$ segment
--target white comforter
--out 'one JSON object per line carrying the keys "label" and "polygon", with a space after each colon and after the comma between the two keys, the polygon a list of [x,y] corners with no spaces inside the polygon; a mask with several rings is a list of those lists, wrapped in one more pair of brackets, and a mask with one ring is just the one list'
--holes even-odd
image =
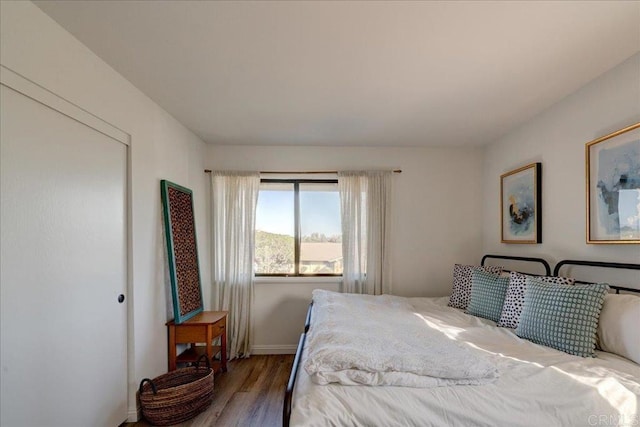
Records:
{"label": "white comforter", "polygon": [[459,384],[483,384],[494,380],[498,377],[496,366],[488,355],[450,338],[439,330],[425,326],[430,320],[416,315],[411,304],[404,298],[389,296],[369,296],[345,294],[316,289],[313,293],[314,309],[314,322],[308,336],[308,355],[304,367],[315,383],[320,384],[339,383],[345,385],[391,385],[423,388]]}
{"label": "white comforter", "polygon": [[[492,383],[478,386],[461,385],[431,388],[344,386],[336,384],[320,385],[314,384],[304,369],[300,370],[294,391],[291,421],[292,426],[539,426],[638,426],[640,422],[640,366],[626,359],[609,353],[597,352],[597,358],[580,358],[521,339],[510,329],[496,327],[494,322],[468,315],[459,310],[446,307],[447,299],[411,298],[406,301],[411,303],[417,316],[429,319],[429,326],[438,329],[454,340],[464,341],[496,359],[500,377]],[[306,362],[309,350],[305,347],[302,363]]]}

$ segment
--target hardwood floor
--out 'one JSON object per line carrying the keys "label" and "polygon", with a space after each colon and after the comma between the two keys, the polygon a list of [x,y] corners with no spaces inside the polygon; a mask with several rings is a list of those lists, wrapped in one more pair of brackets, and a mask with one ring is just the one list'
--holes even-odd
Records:
{"label": "hardwood floor", "polygon": [[[178,425],[182,427],[233,426],[277,427],[282,425],[282,414],[284,393],[293,361],[294,355],[257,355],[246,359],[234,360],[228,363],[228,372],[217,374],[214,379],[214,397],[210,407],[195,418]],[[142,420],[141,422],[125,424],[129,427],[145,427],[151,425]]]}

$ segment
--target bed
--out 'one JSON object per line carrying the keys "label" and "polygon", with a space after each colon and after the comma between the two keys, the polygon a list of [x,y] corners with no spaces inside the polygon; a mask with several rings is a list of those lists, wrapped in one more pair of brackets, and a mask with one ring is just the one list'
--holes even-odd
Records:
{"label": "bed", "polygon": [[[449,298],[402,298],[384,301],[384,305],[397,305],[401,311],[410,306],[411,315],[444,336],[494,364],[499,375],[486,380],[452,385],[438,382],[421,387],[409,380],[409,386],[397,386],[394,379],[380,382],[381,386],[356,385],[348,378],[336,384],[336,377],[329,377],[326,385],[319,385],[318,374],[308,372],[310,353],[313,358],[319,350],[308,345],[314,340],[314,326],[320,331],[321,311],[314,312],[314,301],[310,306],[285,395],[283,426],[493,426],[498,425],[521,426],[637,426],[640,422],[640,364],[629,359],[626,350],[619,350],[623,355],[597,350],[594,357],[579,357],[517,336],[514,329],[495,326],[497,322],[465,313],[463,309],[448,307]],[[634,343],[638,341],[640,321],[636,296],[623,296],[624,303],[631,301],[636,311],[623,312],[625,306],[610,301],[611,297],[607,294],[601,315],[607,317],[606,321]],[[552,276],[560,276],[562,270],[570,270],[575,266],[602,269],[640,270],[640,264],[629,264],[566,260],[556,265]],[[482,265],[490,258],[542,264],[546,272],[535,274],[551,276],[550,266],[544,259],[488,255],[482,259]],[[627,294],[639,290],[626,286],[611,286],[610,292]],[[622,338],[605,336],[615,344]],[[314,294],[316,298],[324,299],[326,294]],[[383,321],[398,316],[399,311]],[[610,334],[599,329],[598,334]],[[592,283],[578,280],[577,284]],[[347,304],[356,305],[352,299]]]}

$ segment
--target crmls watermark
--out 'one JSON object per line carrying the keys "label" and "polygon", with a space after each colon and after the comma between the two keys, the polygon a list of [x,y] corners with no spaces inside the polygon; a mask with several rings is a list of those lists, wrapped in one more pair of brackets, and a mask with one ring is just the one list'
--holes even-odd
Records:
{"label": "crmls watermark", "polygon": [[617,427],[628,426],[640,426],[640,416],[637,414],[633,414],[597,415],[593,414],[588,417],[588,426],[597,426],[601,427],[606,426],[613,426]]}

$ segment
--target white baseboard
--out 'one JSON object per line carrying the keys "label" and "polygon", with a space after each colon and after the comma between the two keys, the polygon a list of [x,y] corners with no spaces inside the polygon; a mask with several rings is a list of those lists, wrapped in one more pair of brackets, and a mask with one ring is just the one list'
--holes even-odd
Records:
{"label": "white baseboard", "polygon": [[260,355],[290,354],[295,354],[297,349],[297,345],[253,345],[252,348],[251,354]]}
{"label": "white baseboard", "polygon": [[140,408],[135,408],[131,409],[131,407],[128,412],[127,422],[133,423],[134,422],[138,422],[141,418],[141,413]]}

